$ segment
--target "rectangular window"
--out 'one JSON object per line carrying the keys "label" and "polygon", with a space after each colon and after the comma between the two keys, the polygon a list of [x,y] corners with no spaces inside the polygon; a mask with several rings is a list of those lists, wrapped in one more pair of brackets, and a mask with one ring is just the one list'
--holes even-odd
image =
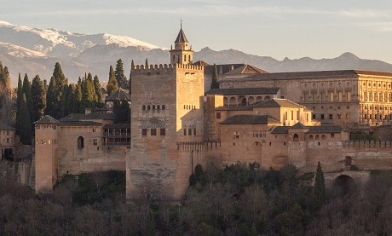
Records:
{"label": "rectangular window", "polygon": [[321,114],[320,119],[323,120],[324,120],[324,114]]}
{"label": "rectangular window", "polygon": [[142,135],[145,136],[147,135],[147,129],[142,129]]}
{"label": "rectangular window", "polygon": [[329,119],[332,120],[333,120],[333,114],[329,114]]}
{"label": "rectangular window", "polygon": [[165,128],[161,128],[160,130],[160,134],[161,136],[165,136],[166,133],[166,129]]}
{"label": "rectangular window", "polygon": [[334,138],[334,133],[331,133],[331,138]]}
{"label": "rectangular window", "polygon": [[186,128],[184,128],[183,131],[184,136],[186,136]]}
{"label": "rectangular window", "polygon": [[193,135],[196,136],[196,128],[194,128],[194,130]]}
{"label": "rectangular window", "polygon": [[316,114],[312,114],[312,119],[315,120],[316,118]]}
{"label": "rectangular window", "polygon": [[337,119],[341,119],[341,114],[337,114]]}
{"label": "rectangular window", "polygon": [[343,99],[343,93],[342,92],[338,92],[338,100],[340,103]]}
{"label": "rectangular window", "polygon": [[333,102],[334,100],[334,94],[332,91],[330,94],[330,102]]}
{"label": "rectangular window", "polygon": [[221,119],[221,113],[219,112],[216,113],[216,118],[219,119]]}
{"label": "rectangular window", "polygon": [[154,128],[152,128],[151,131],[151,136],[156,136],[157,134],[157,130]]}
{"label": "rectangular window", "polygon": [[350,113],[346,113],[346,119],[350,119],[351,117]]}
{"label": "rectangular window", "polygon": [[93,139],[93,145],[97,145],[98,141],[97,139]]}
{"label": "rectangular window", "polygon": [[291,113],[291,120],[294,120],[294,114],[292,110]]}
{"label": "rectangular window", "polygon": [[190,127],[188,130],[188,135],[190,135],[191,137],[192,133],[192,129]]}
{"label": "rectangular window", "polygon": [[351,101],[351,92],[347,92],[347,96],[346,100],[349,101]]}

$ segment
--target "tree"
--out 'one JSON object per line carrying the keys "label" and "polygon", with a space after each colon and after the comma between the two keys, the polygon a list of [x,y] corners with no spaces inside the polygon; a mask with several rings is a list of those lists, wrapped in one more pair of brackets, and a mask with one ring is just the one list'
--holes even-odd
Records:
{"label": "tree", "polygon": [[323,173],[320,162],[318,162],[317,171],[316,169],[315,185],[314,192],[315,202],[317,207],[321,207],[326,201],[326,195],[325,182]]}
{"label": "tree", "polygon": [[103,98],[102,91],[98,76],[96,75],[95,74],[93,82],[94,86],[96,100],[95,101],[97,107],[102,107],[103,105]]}
{"label": "tree", "polygon": [[30,115],[30,120],[32,121],[34,119],[33,114],[33,106],[31,90],[31,85],[29,80],[27,74],[25,74],[23,82],[23,86],[22,91],[25,95],[26,97],[26,102],[28,111]]}
{"label": "tree", "polygon": [[55,64],[55,68],[53,74],[53,75],[50,80],[47,93],[47,101],[46,114],[50,115],[55,118],[60,119],[62,114],[63,115],[61,112],[61,105],[65,103],[61,101],[67,98],[65,94],[64,95],[64,90],[65,86],[68,86],[68,82],[67,79],[62,71],[61,66],[58,62]]}
{"label": "tree", "polygon": [[87,78],[84,78],[82,81],[81,86],[82,90],[81,108],[80,108],[82,112],[85,108],[95,108],[96,95],[93,81],[91,73],[88,73]]}
{"label": "tree", "polygon": [[28,111],[26,99],[26,97],[24,93],[22,96],[21,106],[19,110],[19,114],[17,124],[18,122],[18,129],[21,143],[25,145],[31,145],[32,128],[30,119],[30,115]]}
{"label": "tree", "polygon": [[218,76],[218,72],[216,64],[214,64],[214,71],[212,77],[211,85],[211,89],[219,89]]}
{"label": "tree", "polygon": [[23,95],[23,86],[21,78],[21,75],[19,74],[18,82],[17,93],[17,99],[16,104],[17,108],[16,113],[16,129],[19,130],[19,126],[20,124],[18,123],[20,119],[19,118],[20,114],[21,116],[20,110],[22,105]]}
{"label": "tree", "polygon": [[149,63],[147,58],[145,61],[145,69],[149,68]]}
{"label": "tree", "polygon": [[114,71],[113,72],[113,68],[114,67],[110,66],[109,78],[106,90],[107,90],[108,96],[110,96],[114,91],[118,90],[118,86]]}
{"label": "tree", "polygon": [[32,81],[31,92],[33,107],[33,122],[38,120],[44,115],[44,111],[46,107],[46,94],[43,81],[42,81],[38,75],[36,75]]}
{"label": "tree", "polygon": [[129,94],[131,94],[132,84],[132,71],[135,67],[134,61],[132,59],[131,63],[131,67],[129,79],[129,88],[128,86],[129,90]]}
{"label": "tree", "polygon": [[119,87],[123,88],[127,88],[128,87],[127,83],[127,79],[125,75],[124,74],[123,63],[121,59],[120,58],[117,62],[115,72],[115,76]]}

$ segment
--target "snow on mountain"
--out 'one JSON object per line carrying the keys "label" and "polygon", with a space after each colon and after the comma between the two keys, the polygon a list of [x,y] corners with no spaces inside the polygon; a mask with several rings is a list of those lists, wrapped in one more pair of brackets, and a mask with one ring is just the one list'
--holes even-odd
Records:
{"label": "snow on mountain", "polygon": [[26,57],[35,57],[37,58],[42,57],[46,57],[46,55],[44,53],[37,51],[32,50],[16,45],[13,44],[0,42],[0,51],[8,53],[9,55],[21,58]]}
{"label": "snow on mountain", "polygon": [[86,49],[98,45],[103,45],[116,44],[122,47],[134,46],[141,47],[145,50],[155,49],[160,47],[129,37],[106,34],[97,34],[91,35],[67,32],[54,29],[48,29],[34,28],[27,26],[17,26],[4,21],[0,21],[0,42],[14,44],[35,51],[54,57],[65,57],[71,58],[77,56]]}

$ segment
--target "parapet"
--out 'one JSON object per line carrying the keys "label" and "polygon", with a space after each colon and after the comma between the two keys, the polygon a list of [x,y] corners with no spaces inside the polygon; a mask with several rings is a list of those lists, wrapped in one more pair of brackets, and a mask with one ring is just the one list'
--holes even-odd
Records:
{"label": "parapet", "polygon": [[159,74],[163,73],[172,72],[176,69],[182,69],[199,70],[203,70],[204,68],[205,67],[199,65],[181,64],[155,64],[153,65],[146,65],[148,66],[142,65],[136,65],[132,68],[131,69],[131,74],[134,75],[139,75],[143,74],[148,75]]}

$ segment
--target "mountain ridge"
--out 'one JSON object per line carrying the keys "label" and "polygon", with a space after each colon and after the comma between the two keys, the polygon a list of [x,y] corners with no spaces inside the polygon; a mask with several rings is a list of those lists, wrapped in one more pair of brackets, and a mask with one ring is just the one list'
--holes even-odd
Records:
{"label": "mountain ridge", "polygon": [[[27,73],[31,80],[37,74],[43,79],[50,80],[56,62],[60,63],[65,74],[70,82],[75,82],[80,77],[84,76],[85,72],[89,72],[99,77],[100,81],[107,81],[109,69],[111,65],[115,66],[117,59],[122,59],[126,76],[129,77],[130,65],[132,60],[137,64],[144,64],[146,59],[152,64],[169,64],[169,52],[167,48],[161,48],[155,45],[129,37],[104,33],[92,34],[73,33],[56,29],[44,29],[14,25],[0,20],[0,62],[9,68],[13,86],[17,85],[18,74]],[[202,60],[210,64],[236,64],[241,63],[253,65],[268,72],[292,72],[305,71],[348,70],[352,69],[361,70],[370,70],[392,72],[392,65],[383,61],[362,59],[349,52],[342,53],[340,56],[333,58],[313,59],[309,57],[294,59],[285,58],[280,61],[268,56],[262,56],[245,53],[235,49],[229,49],[218,51],[206,47],[194,53],[194,61]]]}

